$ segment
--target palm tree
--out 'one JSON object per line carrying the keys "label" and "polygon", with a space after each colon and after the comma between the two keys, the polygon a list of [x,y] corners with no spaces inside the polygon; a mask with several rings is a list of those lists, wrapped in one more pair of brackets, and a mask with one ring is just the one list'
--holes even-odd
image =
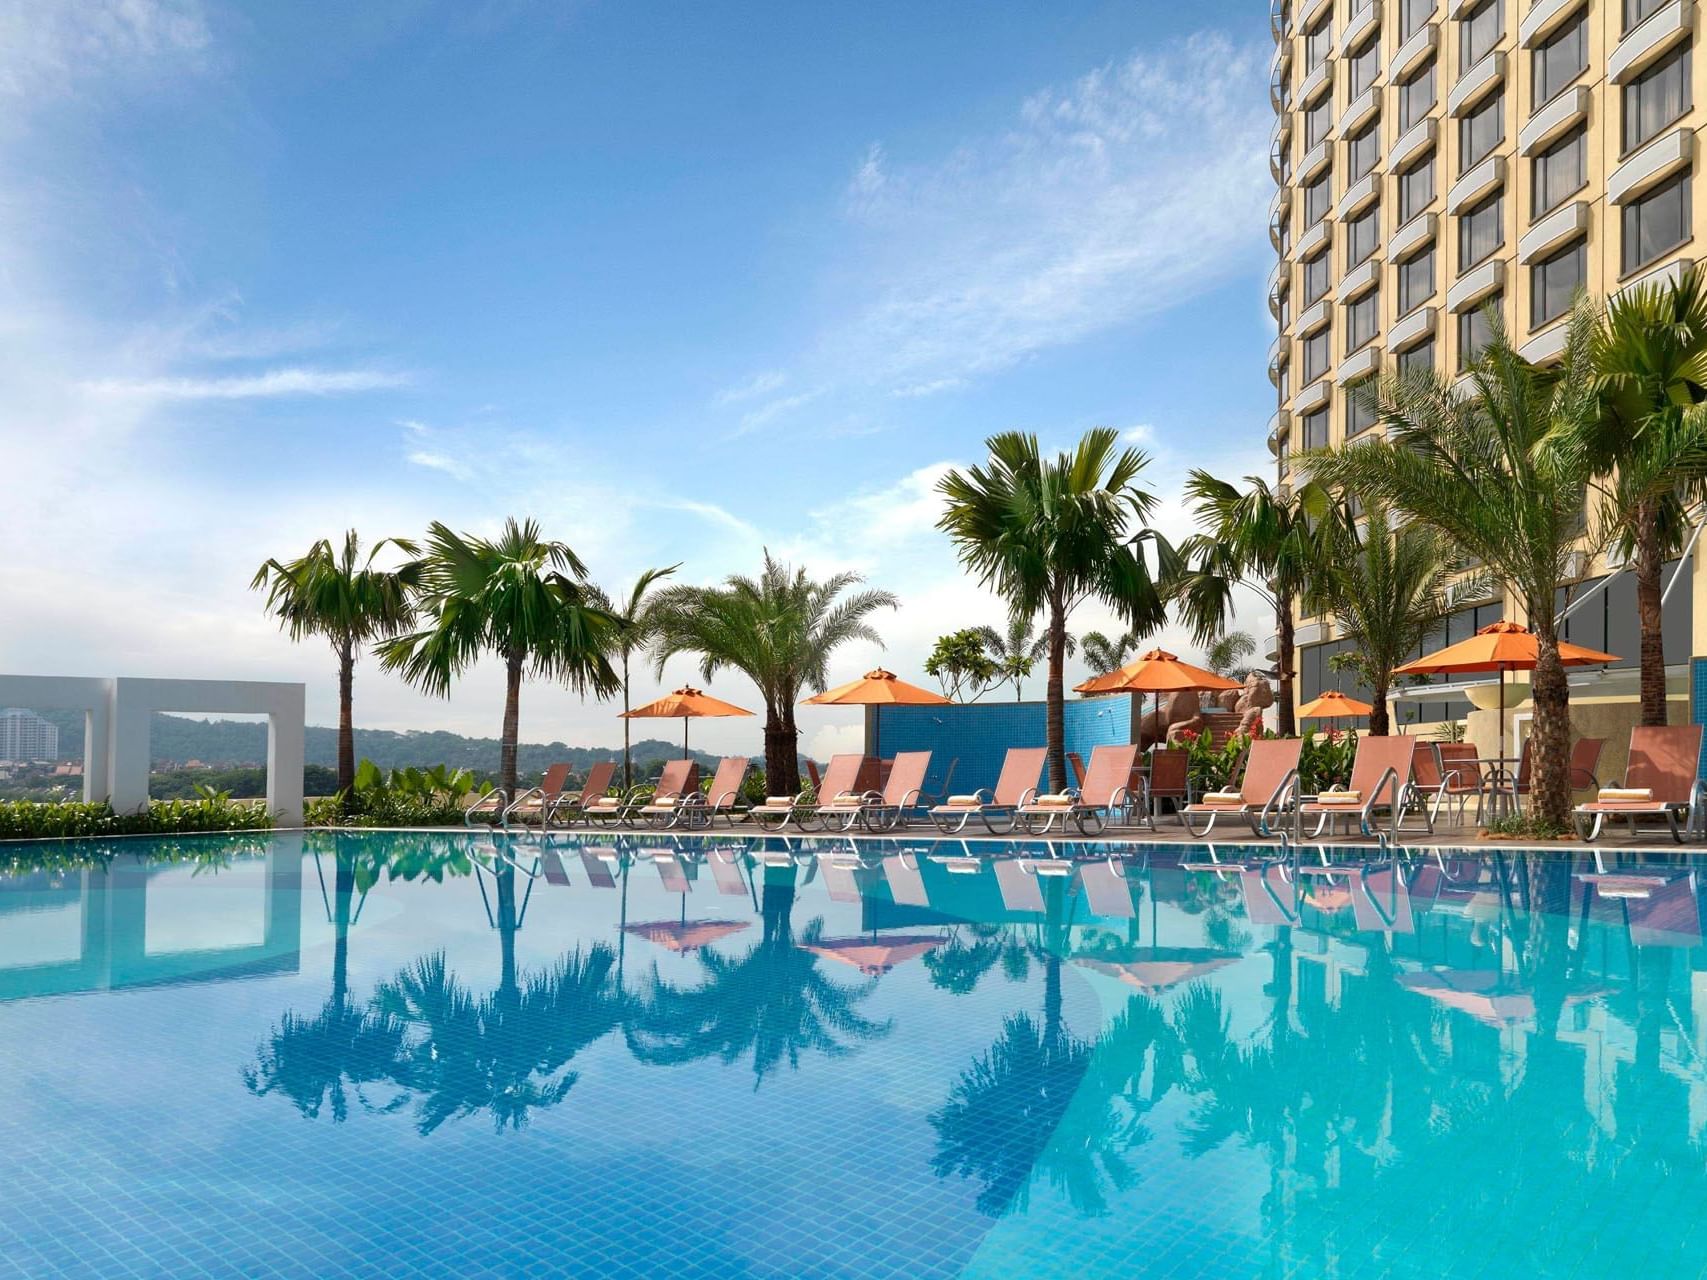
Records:
{"label": "palm tree", "polygon": [[1139,640],[1131,631],[1121,633],[1117,638],[1112,639],[1100,631],[1086,632],[1079,640],[1078,647],[1090,669],[1097,673],[1111,672],[1123,666],[1135,654]]}
{"label": "palm tree", "polygon": [[[1047,637],[1035,635],[1032,616],[1010,614],[1004,630],[987,625],[975,629],[987,652],[1003,673],[1003,679],[1014,684],[1016,701],[1022,700],[1024,678],[1030,675],[1034,665],[1045,657],[1047,649]],[[1066,652],[1071,656],[1074,646],[1070,636]]]}
{"label": "palm tree", "polygon": [[267,591],[266,608],[295,641],[315,634],[327,638],[338,661],[339,721],[337,752],[337,787],[347,800],[353,788],[355,769],[353,738],[353,668],[362,648],[373,641],[397,635],[414,621],[410,593],[419,581],[419,566],[412,561],[395,570],[376,569],[374,561],[389,543],[410,557],[416,555],[416,544],[404,539],[380,539],[363,559],[356,530],[346,531],[341,552],[326,538],[315,543],[304,556],[286,563],[270,558],[256,571],[250,589]]}
{"label": "palm tree", "polygon": [[1667,719],[1662,611],[1662,568],[1665,560],[1681,553],[1692,529],[1687,510],[1703,498],[1707,471],[1707,422],[1699,405],[1707,395],[1707,287],[1693,268],[1671,284],[1641,286],[1612,300],[1594,346],[1594,366],[1600,377],[1604,413],[1571,441],[1586,452],[1605,500],[1602,506],[1605,539],[1632,566],[1640,631],[1640,715],[1644,725],[1664,725]]}
{"label": "palm tree", "polygon": [[898,599],[890,592],[875,589],[851,590],[865,581],[858,573],[838,573],[820,582],[773,559],[767,549],[759,577],[731,576],[719,587],[676,586],[661,593],[654,606],[654,668],[660,675],[668,658],[684,652],[699,655],[701,676],[708,681],[725,668],[743,672],[756,684],[766,704],[765,747],[767,786],[773,794],[790,794],[799,790],[798,735],[794,709],[803,689],[822,691],[828,686],[828,659],[837,648],[853,640],[882,644],[868,617],[878,609],[898,607]]}
{"label": "palm tree", "polygon": [[593,602],[584,565],[567,544],[543,540],[536,522],[509,519],[496,540],[457,533],[439,521],[431,524],[419,566],[419,602],[430,623],[425,629],[393,638],[381,646],[382,664],[432,695],[447,696],[453,681],[483,654],[494,654],[505,664],[506,688],[498,785],[512,798],[517,788],[516,750],[519,722],[519,694],[524,671],[562,681],[580,693],[613,694],[620,685],[608,656],[619,644],[623,620]]}
{"label": "palm tree", "polygon": [[1242,663],[1257,652],[1257,643],[1250,634],[1241,630],[1234,630],[1219,634],[1207,644],[1204,655],[1206,668],[1216,674],[1231,678],[1242,673]]}
{"label": "palm tree", "polygon": [[1537,665],[1533,676],[1534,816],[1545,824],[1565,827],[1570,815],[1568,688],[1560,660],[1555,605],[1581,525],[1590,472],[1577,451],[1545,447],[1555,432],[1583,432],[1599,412],[1592,356],[1597,317],[1591,305],[1580,302],[1570,317],[1565,351],[1557,368],[1540,369],[1519,357],[1497,316],[1490,314],[1492,337],[1471,369],[1471,392],[1463,395],[1450,377],[1419,369],[1384,377],[1377,386],[1378,405],[1391,437],[1304,454],[1300,463],[1313,479],[1336,491],[1359,493],[1434,528],[1487,567],[1487,571],[1520,605],[1537,642]]}
{"label": "palm tree", "polygon": [[1467,557],[1443,532],[1416,521],[1394,529],[1387,508],[1378,502],[1368,505],[1365,526],[1348,519],[1333,519],[1326,525],[1330,555],[1307,595],[1312,612],[1333,612],[1340,635],[1353,646],[1345,654],[1348,664],[1372,693],[1368,732],[1377,737],[1390,733],[1388,698],[1395,668],[1413,656],[1434,631],[1465,602],[1487,595],[1487,581],[1479,576],[1451,583],[1467,566]]}
{"label": "palm tree", "polygon": [[634,654],[644,649],[654,639],[657,598],[649,598],[653,586],[680,568],[680,562],[664,568],[649,568],[639,576],[624,599],[622,608],[618,609],[602,588],[590,587],[590,596],[600,608],[621,615],[622,625],[617,645],[623,701],[623,787],[632,788],[631,723],[626,714],[631,708],[630,690],[631,660]]}
{"label": "palm tree", "polygon": [[1260,594],[1275,610],[1278,666],[1277,727],[1283,737],[1296,733],[1293,687],[1295,671],[1295,604],[1302,599],[1324,558],[1319,529],[1306,509],[1304,495],[1289,486],[1272,487],[1260,477],[1247,476],[1244,491],[1201,470],[1192,471],[1185,487],[1202,531],[1183,543],[1179,553],[1186,566],[1170,587],[1199,644],[1210,644],[1224,633],[1232,618],[1233,589],[1242,585]]}
{"label": "palm tree", "polygon": [[1165,622],[1165,604],[1143,553],[1144,543],[1156,544],[1163,579],[1174,571],[1172,547],[1143,524],[1156,508],[1156,496],[1136,483],[1150,460],[1138,449],[1119,447],[1119,433],[1106,427],[1088,431],[1074,450],[1044,459],[1035,434],[1005,432],[989,438],[987,464],[949,473],[937,485],[947,504],[938,525],[955,541],[961,561],[1007,601],[1011,612],[1027,616],[1045,613],[1048,663],[1046,737],[1052,789],[1064,790],[1068,778],[1064,748],[1064,673],[1069,615],[1086,599],[1099,599],[1140,635]]}

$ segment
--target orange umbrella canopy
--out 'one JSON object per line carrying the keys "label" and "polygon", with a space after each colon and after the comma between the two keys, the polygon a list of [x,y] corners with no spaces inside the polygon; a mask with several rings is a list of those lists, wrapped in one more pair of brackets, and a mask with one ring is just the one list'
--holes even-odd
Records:
{"label": "orange umbrella canopy", "polygon": [[821,939],[815,944],[801,945],[801,949],[828,959],[851,965],[868,975],[877,975],[887,972],[897,964],[920,956],[945,942],[942,937],[930,935],[893,935],[878,939],[857,937]]}
{"label": "orange umbrella canopy", "polygon": [[1084,956],[1074,956],[1075,962],[1095,971],[1114,978],[1146,994],[1156,994],[1172,986],[1198,978],[1233,963],[1236,957],[1228,953],[1202,948],[1173,948],[1151,947],[1138,949],[1130,960],[1118,963]]}
{"label": "orange umbrella canopy", "polygon": [[1352,698],[1336,689],[1326,692],[1298,709],[1297,715],[1302,718],[1325,718],[1356,717],[1370,714],[1373,709],[1371,704]]}
{"label": "orange umbrella canopy", "polygon": [[620,714],[618,718],[685,718],[749,716],[754,713],[710,696],[691,686],[684,686],[654,701]]}
{"label": "orange umbrella canopy", "polygon": [[[1538,645],[1533,633],[1519,623],[1501,621],[1485,626],[1467,639],[1395,668],[1395,674],[1435,674],[1527,670],[1536,667]],[[1618,661],[1617,656],[1560,641],[1560,656],[1564,665],[1596,665]]]}
{"label": "orange umbrella canopy", "polygon": [[[1507,985],[1502,974],[1491,970],[1435,970],[1427,972],[1399,975],[1399,985],[1450,1008],[1457,1009],[1488,1025],[1498,1028],[1526,1021],[1534,1016],[1536,1008],[1531,992]],[[1588,988],[1565,995],[1566,1005],[1581,1003],[1602,994],[1606,988]]]}
{"label": "orange umbrella canopy", "polygon": [[1190,690],[1231,690],[1243,688],[1241,683],[1184,662],[1172,654],[1158,648],[1149,651],[1116,671],[1094,677],[1076,686],[1074,690],[1083,693],[1138,692],[1157,693]]}
{"label": "orange umbrella canopy", "polygon": [[661,921],[636,923],[623,926],[624,931],[680,953],[692,952],[748,927],[745,922],[709,920],[705,921]]}
{"label": "orange umbrella canopy", "polygon": [[866,673],[862,678],[805,699],[803,703],[823,705],[931,705],[950,704],[951,700],[937,693],[901,680],[892,672],[879,668]]}

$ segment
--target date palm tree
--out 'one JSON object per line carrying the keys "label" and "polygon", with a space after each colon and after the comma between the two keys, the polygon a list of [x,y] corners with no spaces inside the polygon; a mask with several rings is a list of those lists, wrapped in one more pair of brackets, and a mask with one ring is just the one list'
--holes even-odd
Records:
{"label": "date palm tree", "polygon": [[1243,674],[1242,663],[1257,653],[1257,642],[1250,634],[1241,630],[1226,631],[1214,638],[1205,646],[1204,657],[1205,667],[1216,674],[1231,678]]}
{"label": "date palm tree", "polygon": [[1700,406],[1707,393],[1707,288],[1693,269],[1669,285],[1643,285],[1612,300],[1596,337],[1593,358],[1602,393],[1603,414],[1567,442],[1584,450],[1596,474],[1605,541],[1629,563],[1634,578],[1640,635],[1640,723],[1666,724],[1665,660],[1662,619],[1662,571],[1665,560],[1680,554],[1692,531],[1688,509],[1703,499],[1707,469],[1707,421]]}
{"label": "date palm tree", "polygon": [[419,606],[429,624],[422,630],[397,636],[381,645],[382,665],[430,694],[447,697],[453,681],[484,655],[495,655],[504,665],[506,689],[498,784],[510,797],[516,794],[520,686],[524,673],[559,680],[578,692],[607,696],[620,687],[609,657],[620,641],[623,620],[592,600],[585,566],[566,543],[544,540],[536,522],[509,519],[495,540],[457,533],[439,521],[431,524],[417,571]]}
{"label": "date palm tree", "polygon": [[591,599],[600,607],[621,616],[622,624],[617,643],[623,703],[623,785],[625,790],[632,787],[631,722],[625,715],[631,708],[630,682],[632,657],[650,644],[655,634],[657,597],[652,594],[652,587],[681,567],[679,562],[668,567],[647,569],[636,579],[619,608],[603,589],[595,586],[590,588]]}
{"label": "date palm tree", "polygon": [[1361,494],[1435,529],[1484,565],[1490,578],[1516,599],[1538,644],[1533,681],[1534,817],[1561,828],[1569,823],[1569,692],[1559,652],[1555,603],[1581,530],[1590,472],[1579,451],[1550,447],[1555,434],[1585,432],[1600,412],[1593,349],[1598,318],[1592,305],[1580,301],[1570,316],[1564,353],[1557,367],[1539,368],[1518,355],[1497,315],[1490,313],[1491,338],[1470,370],[1471,391],[1463,395],[1449,376],[1419,369],[1381,379],[1375,396],[1390,437],[1307,453],[1298,461],[1307,474],[1330,489]]}
{"label": "date palm tree", "polygon": [[1116,670],[1132,658],[1137,649],[1138,639],[1130,632],[1124,632],[1112,639],[1100,631],[1092,631],[1084,634],[1078,641],[1078,647],[1087,665],[1093,672],[1104,673]]}
{"label": "date palm tree", "polygon": [[[1145,635],[1165,622],[1165,603],[1156,582],[1174,571],[1172,546],[1144,524],[1158,504],[1155,495],[1137,484],[1150,459],[1138,449],[1121,447],[1115,430],[1095,427],[1073,449],[1046,460],[1035,435],[1010,431],[989,438],[986,464],[947,474],[937,485],[947,504],[938,524],[955,542],[962,563],[1005,600],[1012,612],[1027,616],[1045,614],[1047,639],[1046,734],[1051,788],[1063,791],[1067,782],[1064,742],[1064,679],[1068,617],[1086,599],[1099,599],[1135,631]],[[1153,575],[1143,550],[1151,542],[1157,550],[1160,571]]]}
{"label": "date palm tree", "polygon": [[302,557],[286,562],[270,558],[256,571],[250,589],[267,591],[266,608],[295,641],[316,634],[329,641],[338,663],[339,718],[336,786],[347,801],[352,790],[356,768],[353,741],[353,668],[364,646],[398,634],[414,622],[411,592],[419,583],[419,565],[412,560],[391,571],[375,567],[375,559],[390,545],[411,558],[417,554],[416,544],[406,539],[380,539],[363,558],[357,531],[347,530],[340,550],[328,538],[316,542]]}
{"label": "date palm tree", "polygon": [[1179,548],[1185,567],[1170,586],[1198,644],[1213,644],[1232,620],[1233,593],[1240,585],[1255,592],[1275,609],[1278,677],[1277,728],[1282,737],[1296,733],[1294,685],[1296,659],[1294,606],[1303,598],[1324,559],[1321,530],[1306,509],[1305,495],[1289,486],[1271,486],[1260,477],[1246,476],[1243,491],[1201,469],[1192,471],[1184,488],[1201,529]]}
{"label": "date palm tree", "polygon": [[[1030,675],[1035,664],[1045,658],[1047,650],[1047,637],[1035,635],[1034,618],[1024,615],[1010,615],[1003,629],[985,625],[975,629],[987,652],[1003,674],[1000,681],[1011,681],[1014,687],[1016,701],[1022,700],[1024,678]],[[1071,657],[1074,647],[1073,638],[1068,636],[1067,654]]]}
{"label": "date palm tree", "polygon": [[853,572],[838,573],[820,582],[772,558],[767,549],[759,576],[732,575],[718,587],[677,586],[661,592],[654,606],[653,663],[659,675],[668,659],[683,652],[699,656],[701,676],[708,682],[724,669],[743,672],[758,687],[765,704],[765,751],[767,786],[773,794],[789,794],[799,790],[797,703],[804,689],[820,692],[828,687],[829,659],[836,649],[851,641],[882,642],[868,618],[879,609],[898,607],[898,598],[888,591],[858,588],[865,579]]}
{"label": "date palm tree", "polygon": [[1387,507],[1377,502],[1367,506],[1365,524],[1349,519],[1331,519],[1326,526],[1330,554],[1306,596],[1311,612],[1332,612],[1340,635],[1350,643],[1347,664],[1372,692],[1368,731],[1375,737],[1390,733],[1388,699],[1394,668],[1411,658],[1449,616],[1466,602],[1487,596],[1488,581],[1480,575],[1454,581],[1467,567],[1467,556],[1440,530],[1416,521],[1393,528]]}

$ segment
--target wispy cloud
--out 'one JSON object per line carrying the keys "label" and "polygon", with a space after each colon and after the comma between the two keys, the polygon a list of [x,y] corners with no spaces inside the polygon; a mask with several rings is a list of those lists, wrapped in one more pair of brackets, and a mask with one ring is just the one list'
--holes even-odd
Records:
{"label": "wispy cloud", "polygon": [[210,33],[200,5],[192,0],[0,0],[0,98],[39,100],[66,95],[102,83],[106,76],[164,69],[167,63],[179,66],[202,59],[210,45]]}
{"label": "wispy cloud", "polygon": [[820,398],[823,393],[822,389],[813,389],[774,399],[742,415],[735,435],[744,435],[758,430],[772,421]]}
{"label": "wispy cloud", "polygon": [[319,396],[358,393],[392,389],[407,385],[410,380],[408,374],[376,369],[328,370],[293,366],[250,375],[222,376],[168,376],[132,380],[120,379],[97,380],[86,384],[90,391],[100,396],[148,401],[185,401],[261,399],[291,396]]}
{"label": "wispy cloud", "polygon": [[779,371],[772,370],[757,373],[743,381],[719,391],[713,401],[720,405],[734,404],[752,400],[779,390],[786,382],[786,375]]}

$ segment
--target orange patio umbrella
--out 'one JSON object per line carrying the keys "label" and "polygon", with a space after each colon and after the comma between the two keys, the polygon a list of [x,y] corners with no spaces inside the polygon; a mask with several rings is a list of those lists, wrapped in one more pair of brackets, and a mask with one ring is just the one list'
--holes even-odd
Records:
{"label": "orange patio umbrella", "polygon": [[749,928],[746,922],[716,920],[700,921],[663,921],[641,922],[622,926],[624,932],[640,937],[679,953],[689,953],[704,947],[728,935]]}
{"label": "orange patio umbrella", "polygon": [[1075,686],[1075,691],[1088,694],[1123,692],[1154,693],[1159,718],[1161,693],[1194,690],[1226,691],[1243,688],[1241,683],[1184,662],[1171,653],[1157,647],[1115,671],[1097,676]]}
{"label": "orange patio umbrella", "polygon": [[1296,714],[1301,718],[1313,718],[1336,719],[1343,717],[1352,718],[1369,715],[1374,708],[1371,704],[1352,698],[1338,690],[1329,690],[1299,708]]}
{"label": "orange patio umbrella", "polygon": [[[1500,756],[1504,755],[1505,706],[1504,679],[1506,671],[1533,670],[1537,662],[1538,643],[1532,632],[1516,622],[1502,621],[1487,625],[1467,639],[1395,668],[1394,674],[1436,674],[1498,672],[1500,687],[1499,727]],[[1558,646],[1562,663],[1567,666],[1601,665],[1619,660],[1617,656],[1561,641]]]}
{"label": "orange patio umbrella", "polygon": [[935,692],[901,680],[893,673],[881,667],[868,672],[859,679],[804,699],[804,704],[825,705],[936,705],[951,704],[951,700]]}
{"label": "orange patio umbrella", "polygon": [[801,944],[799,949],[857,968],[862,973],[874,976],[887,972],[898,964],[921,956],[944,942],[943,937],[932,935],[898,935],[879,938],[856,937],[821,939],[815,944]]}
{"label": "orange patio umbrella", "polygon": [[[1398,979],[1400,985],[1450,1008],[1457,1009],[1496,1029],[1533,1019],[1536,1009],[1533,993],[1507,984],[1502,974],[1492,970],[1436,970],[1420,973],[1401,974]],[[1604,987],[1592,987],[1566,994],[1563,1003],[1570,1005],[1587,1001],[1609,990]]]}
{"label": "orange patio umbrella", "polygon": [[754,713],[710,696],[691,686],[685,686],[652,702],[620,714],[618,718],[682,718],[684,723],[683,757],[688,755],[688,722],[691,718],[749,716]]}
{"label": "orange patio umbrella", "polygon": [[1085,956],[1074,956],[1076,962],[1096,972],[1115,978],[1145,994],[1155,995],[1172,986],[1201,977],[1232,963],[1238,958],[1228,953],[1204,948],[1147,947],[1132,953],[1133,958],[1119,963]]}

